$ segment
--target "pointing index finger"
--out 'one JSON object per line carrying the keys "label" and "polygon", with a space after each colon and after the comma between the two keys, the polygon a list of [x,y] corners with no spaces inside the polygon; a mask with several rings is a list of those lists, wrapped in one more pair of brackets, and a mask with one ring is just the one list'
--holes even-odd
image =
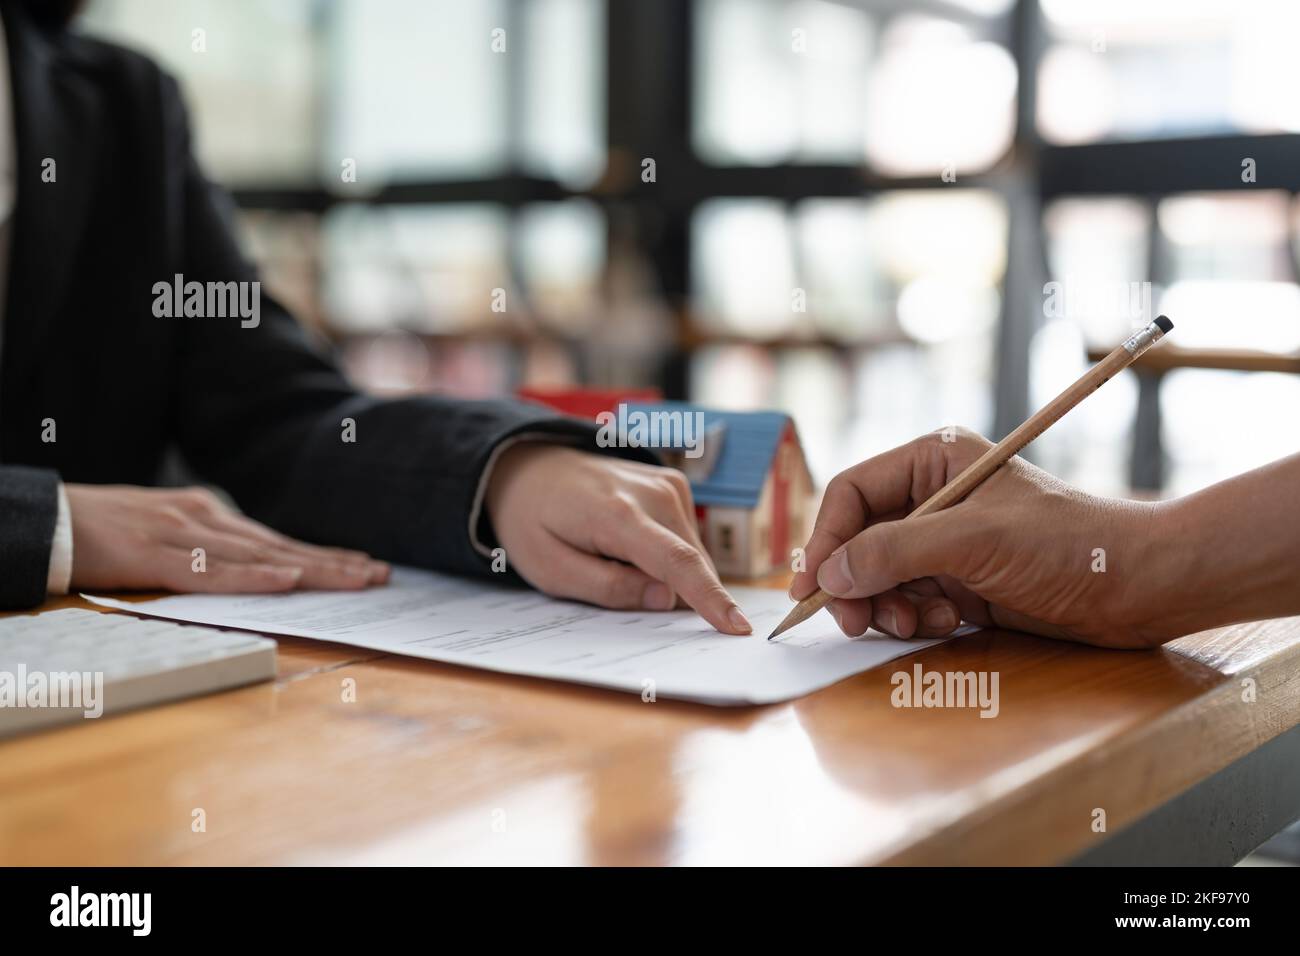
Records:
{"label": "pointing index finger", "polygon": [[639,521],[627,522],[618,528],[614,541],[621,553],[612,556],[630,561],[646,573],[663,582],[720,632],[731,634],[752,634],[752,627],[722,584],[707,557],[696,547],[668,528],[647,517]]}

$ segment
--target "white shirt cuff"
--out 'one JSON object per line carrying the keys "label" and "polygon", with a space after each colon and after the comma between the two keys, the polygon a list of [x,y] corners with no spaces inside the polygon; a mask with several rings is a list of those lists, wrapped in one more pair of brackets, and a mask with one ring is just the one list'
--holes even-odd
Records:
{"label": "white shirt cuff", "polygon": [[492,558],[491,550],[478,537],[478,527],[486,492],[493,469],[502,454],[520,442],[540,442],[564,446],[577,444],[576,440],[569,439],[565,436],[541,432],[525,432],[510,437],[500,442],[491,452],[479,481],[469,514],[468,526],[469,538],[474,549],[485,558]]}
{"label": "white shirt cuff", "polygon": [[70,509],[64,485],[61,481],[58,486],[58,509],[54,533],[47,579],[47,593],[54,595],[62,595],[68,593],[71,578],[73,543]]}

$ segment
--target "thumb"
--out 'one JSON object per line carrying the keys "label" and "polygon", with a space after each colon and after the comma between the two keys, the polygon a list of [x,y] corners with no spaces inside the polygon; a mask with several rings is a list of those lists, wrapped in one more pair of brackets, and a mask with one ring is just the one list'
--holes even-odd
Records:
{"label": "thumb", "polygon": [[861,598],[876,595],[909,581],[937,575],[951,575],[960,578],[959,563],[965,550],[957,539],[962,521],[954,521],[950,511],[914,519],[878,523],[864,530],[830,555],[818,568],[817,577],[819,587],[837,598]]}

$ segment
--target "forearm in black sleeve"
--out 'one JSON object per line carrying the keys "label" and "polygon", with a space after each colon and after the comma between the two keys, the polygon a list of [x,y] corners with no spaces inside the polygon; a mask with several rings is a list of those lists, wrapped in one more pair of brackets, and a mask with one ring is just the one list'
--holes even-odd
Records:
{"label": "forearm in black sleeve", "polygon": [[20,466],[0,466],[0,611],[34,607],[44,601],[49,574],[50,557],[58,510],[59,475],[54,471]]}
{"label": "forearm in black sleeve", "polygon": [[[257,325],[237,317],[176,317],[157,320],[181,323],[174,386],[174,430],[184,455],[201,476],[227,490],[247,513],[290,535],[315,542],[358,548],[386,560],[451,571],[486,571],[490,562],[472,546],[470,523],[477,487],[495,446],[519,433],[546,434],[595,449],[595,426],[512,401],[467,401],[437,397],[385,400],[359,395],[313,346],[290,315],[263,292]],[[226,197],[204,180],[189,153],[183,110],[169,79],[163,98],[170,116],[170,168],[184,171],[174,184],[184,221],[177,225],[184,281],[255,282],[257,276],[234,242]]]}
{"label": "forearm in black sleeve", "polygon": [[[321,417],[303,434],[294,463],[274,501],[260,511],[261,518],[289,534],[309,540],[357,548],[394,562],[464,573],[489,571],[490,558],[474,549],[473,507],[479,484],[495,447],[520,433],[535,439],[553,436],[557,441],[595,450],[595,427],[574,419],[561,418],[543,408],[510,401],[469,401],[430,397],[385,401],[357,396]],[[351,419],[355,441],[343,442],[342,418]]]}

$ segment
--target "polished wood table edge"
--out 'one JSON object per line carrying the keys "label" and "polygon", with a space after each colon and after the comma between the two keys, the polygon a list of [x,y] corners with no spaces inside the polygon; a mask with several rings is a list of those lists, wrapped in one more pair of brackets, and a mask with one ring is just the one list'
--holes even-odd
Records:
{"label": "polished wood table edge", "polygon": [[[1118,732],[1018,786],[1010,787],[976,813],[957,816],[950,825],[932,829],[893,852],[855,860],[858,865],[925,866],[1060,865],[1090,847],[1090,842],[1107,837],[1300,722],[1300,703],[1296,675],[1300,675],[1300,641],[1281,644],[1271,655],[1257,652],[1257,642],[1243,639],[1243,631],[1275,630],[1279,636],[1300,634],[1300,617],[1222,628],[1190,636],[1153,651],[1088,650],[1122,659],[1129,656],[1172,655],[1220,679],[1210,688],[1138,729]],[[523,683],[608,703],[628,703],[627,692],[526,677],[386,654],[338,666],[410,662],[418,666],[431,665],[476,682],[501,683],[503,689]],[[658,706],[720,725],[788,707],[792,702],[722,708],[671,699]],[[1072,802],[1078,805],[1077,819],[1091,821],[1098,802],[1107,812],[1107,830],[1099,833],[1083,826],[1063,839],[1056,821],[1060,811],[1042,812]],[[950,644],[920,648],[857,676],[923,665]],[[1098,800],[1090,799],[1089,778],[1104,764],[1109,776],[1131,784]],[[1153,766],[1161,754],[1186,754],[1188,739],[1202,743],[1175,764],[1176,775]],[[1242,698],[1243,686],[1231,677],[1256,680],[1256,700],[1249,704]],[[806,701],[839,685],[800,698]],[[1012,634],[988,628],[984,635]],[[1151,781],[1163,776],[1159,787]]]}
{"label": "polished wood table edge", "polygon": [[[827,719],[891,732],[896,727],[923,741],[927,732],[880,705],[890,672],[917,662],[928,668],[984,666],[1006,670],[1005,690],[1035,679],[1089,672],[1095,681],[1147,672],[1156,701],[1140,711],[1153,719],[1100,722],[1098,733],[1074,734],[1061,749],[1031,748],[1028,757],[973,780],[959,776],[930,810],[907,816],[908,829],[891,842],[860,840],[872,849],[854,853],[849,839],[838,855],[833,841],[818,848],[815,860],[865,864],[1049,864],[1067,861],[1297,723],[1300,706],[1300,618],[1227,627],[1182,639],[1155,651],[1105,651],[996,631],[923,649],[793,702],[737,709],[664,701],[647,715],[635,695],[477,670],[300,638],[276,638],[281,648],[275,681],[111,718],[95,729],[68,727],[0,741],[0,761],[30,793],[0,798],[4,810],[30,814],[44,787],[65,788],[67,771],[89,760],[92,778],[128,796],[150,786],[210,786],[215,768],[232,768],[232,749],[273,742],[280,751],[237,786],[247,789],[297,752],[279,731],[301,729],[306,721],[333,721],[344,712],[322,707],[342,674],[364,681],[375,709],[368,721],[420,720],[415,760],[456,714],[485,718],[498,729],[471,742],[476,763],[512,757],[493,773],[477,775],[470,805],[537,782],[537,758],[555,773],[594,773],[601,788],[629,775],[632,783],[662,787],[657,764],[642,755],[647,742],[727,733],[739,742],[757,725],[823,716],[804,731],[819,749],[826,744]],[[388,846],[420,818],[405,797],[390,798],[343,844],[328,822],[314,821],[268,843],[260,842],[271,819],[283,819],[285,795],[273,795],[242,828],[213,843],[154,836],[139,845],[121,842],[161,824],[146,819],[94,850],[66,846],[56,861],[202,864],[366,861],[369,842]],[[680,862],[694,858],[672,849],[673,817],[656,821],[651,849],[617,851],[629,837],[619,829],[600,836],[615,848],[588,845],[585,860],[599,862]],[[336,757],[317,754],[300,769],[314,779],[301,785],[301,794],[328,794],[324,775],[356,764],[362,740],[385,741],[383,726],[371,727],[368,737],[345,719],[336,730],[357,740]],[[518,762],[518,735],[531,733],[555,748]],[[0,826],[0,857],[37,862],[29,841],[7,846]],[[1111,711],[1140,698],[1140,684],[1112,694]],[[680,812],[652,794],[641,815]],[[867,739],[846,753],[851,760],[882,752]],[[122,768],[133,756],[142,781],[121,782]],[[1106,833],[1095,833],[1089,825],[1097,808],[1106,810]],[[184,755],[198,737],[209,742],[210,754]],[[67,597],[41,609],[75,605],[105,610]],[[1244,701],[1242,681],[1255,680],[1255,701]],[[280,723],[266,721],[278,708],[286,713]],[[394,772],[389,759],[376,765],[378,772]],[[460,814],[454,801],[442,816]]]}
{"label": "polished wood table edge", "polygon": [[[1182,638],[1154,651],[1116,652],[1174,654],[1213,670],[1224,678],[1195,698],[1184,702],[1134,731],[1121,732],[1071,757],[1050,774],[1032,776],[980,809],[932,831],[880,859],[863,860],[864,864],[903,865],[1019,865],[1038,866],[1064,863],[1271,740],[1300,724],[1300,641],[1284,639],[1300,633],[1299,617],[1224,627]],[[1103,795],[1089,783],[1104,764],[1108,787]],[[1065,833],[1060,830],[1061,807],[1079,825]],[[1092,828],[1096,810],[1106,811],[1104,832]],[[1267,655],[1257,651],[1271,637],[1277,640]]]}

